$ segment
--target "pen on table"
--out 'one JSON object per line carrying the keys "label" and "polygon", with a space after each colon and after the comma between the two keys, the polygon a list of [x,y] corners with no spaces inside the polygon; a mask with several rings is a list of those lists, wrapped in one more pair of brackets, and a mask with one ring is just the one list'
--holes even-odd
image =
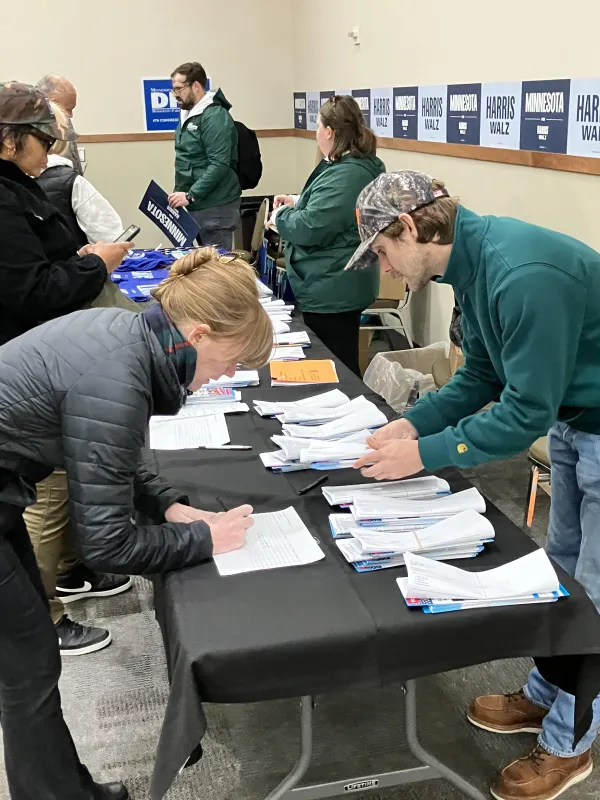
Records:
{"label": "pen on table", "polygon": [[298,490],[298,495],[303,495],[307,493],[313,489],[318,487],[325,483],[329,478],[328,474],[321,477],[312,483],[308,485],[303,488]]}
{"label": "pen on table", "polygon": [[203,446],[198,446],[197,449],[210,450],[248,450],[252,449],[252,445],[205,445]]}
{"label": "pen on table", "polygon": [[216,497],[216,500],[218,504],[225,513],[229,511],[229,509],[222,499],[220,497]]}

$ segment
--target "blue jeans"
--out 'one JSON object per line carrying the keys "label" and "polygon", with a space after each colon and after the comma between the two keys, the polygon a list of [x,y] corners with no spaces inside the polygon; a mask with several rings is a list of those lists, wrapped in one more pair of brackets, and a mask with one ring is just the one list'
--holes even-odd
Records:
{"label": "blue jeans", "polygon": [[233,234],[237,227],[240,219],[240,199],[231,203],[211,208],[189,212],[198,224],[200,229],[197,239],[199,245],[214,246],[229,251],[233,250]]}
{"label": "blue jeans", "polygon": [[[581,583],[600,613],[600,435],[578,432],[565,423],[557,422],[549,432],[549,445],[551,464],[551,509],[546,550],[552,559]],[[575,698],[552,685],[543,678],[537,669],[533,669],[524,688],[525,695],[533,703],[548,710],[538,742],[546,751],[556,756],[567,757],[580,755],[591,747],[600,728],[600,696],[595,699],[592,726],[576,747],[573,747]]]}

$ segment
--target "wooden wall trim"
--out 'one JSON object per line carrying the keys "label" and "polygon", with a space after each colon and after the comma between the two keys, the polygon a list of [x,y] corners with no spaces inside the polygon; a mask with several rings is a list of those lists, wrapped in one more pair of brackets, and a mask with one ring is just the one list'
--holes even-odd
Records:
{"label": "wooden wall trim", "polygon": [[[171,141],[175,138],[173,132],[151,132],[149,133],[142,132],[138,133],[119,133],[97,134],[83,134],[78,137],[79,144],[96,143],[142,142],[151,141]],[[298,132],[294,129],[260,129],[255,131],[259,138],[272,138],[295,137]]]}
{"label": "wooden wall trim", "polygon": [[[593,175],[600,175],[600,158],[582,157],[543,152],[500,149],[467,145],[426,142],[402,139],[378,138],[378,148],[388,149],[491,162]],[[160,141],[173,141],[173,133],[169,132],[159,133],[125,133],[81,135],[78,140],[80,144],[101,143]],[[290,128],[280,129],[260,129],[256,131],[258,138],[297,138],[314,140],[315,132]]]}

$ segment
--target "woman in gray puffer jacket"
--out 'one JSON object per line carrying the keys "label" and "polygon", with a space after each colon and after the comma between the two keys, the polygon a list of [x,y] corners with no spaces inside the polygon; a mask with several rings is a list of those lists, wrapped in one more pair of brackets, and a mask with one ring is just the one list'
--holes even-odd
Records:
{"label": "woman in gray puffer jacket", "polygon": [[[62,800],[125,800],[128,792],[122,784],[96,784],[80,762],[62,715],[58,685],[60,662],[57,638],[47,610],[45,594],[22,516],[24,508],[35,502],[35,484],[57,469],[66,469],[70,502],[70,517],[77,546],[84,563],[96,570],[132,574],[158,573],[188,566],[243,545],[252,510],[247,504],[220,516],[189,507],[185,497],[142,466],[148,422],[151,414],[176,414],[187,391],[223,374],[232,374],[238,361],[253,367],[263,366],[270,356],[273,340],[271,323],[259,302],[254,273],[246,264],[205,247],[176,262],[168,279],[156,289],[157,304],[138,315],[118,309],[98,309],[76,312],[33,329],[0,348],[0,719],[3,730],[6,770],[11,800],[58,797]],[[130,521],[135,509],[164,523],[138,527]]]}

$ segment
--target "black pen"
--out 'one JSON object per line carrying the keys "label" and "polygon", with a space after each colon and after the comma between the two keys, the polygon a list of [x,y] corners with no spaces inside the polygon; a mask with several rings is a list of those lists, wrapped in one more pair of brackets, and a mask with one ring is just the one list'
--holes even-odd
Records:
{"label": "black pen", "polygon": [[297,491],[298,495],[303,495],[307,493],[313,489],[318,487],[328,481],[329,477],[328,475],[324,475],[312,483]]}
{"label": "black pen", "polygon": [[227,506],[220,497],[216,497],[216,500],[218,504],[225,513],[229,511],[229,509]]}

